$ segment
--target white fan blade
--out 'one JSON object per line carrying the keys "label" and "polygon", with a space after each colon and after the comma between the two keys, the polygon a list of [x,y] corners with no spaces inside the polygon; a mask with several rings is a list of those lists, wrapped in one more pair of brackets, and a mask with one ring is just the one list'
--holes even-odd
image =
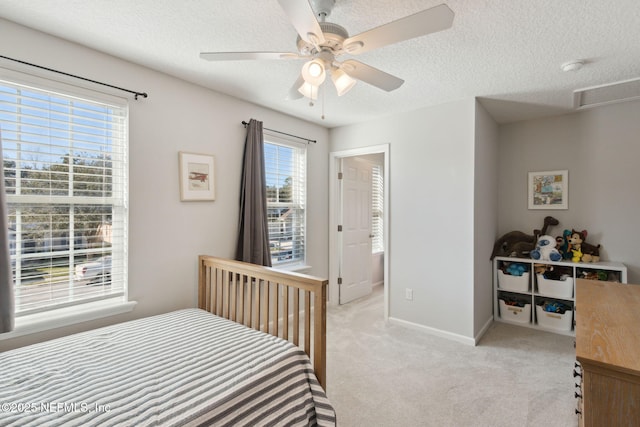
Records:
{"label": "white fan blade", "polygon": [[417,13],[397,20],[346,39],[343,44],[348,53],[357,54],[385,46],[443,30],[451,27],[453,22],[454,13],[446,4],[442,4]]}
{"label": "white fan blade", "polygon": [[325,42],[323,33],[312,9],[307,0],[278,0],[280,5],[287,15],[298,33],[303,40],[313,44],[315,46]]}
{"label": "white fan blade", "polygon": [[303,95],[298,90],[302,85],[305,82],[301,74],[296,81],[290,89],[286,98],[288,100],[293,100],[298,99],[303,97]]}
{"label": "white fan blade", "polygon": [[404,83],[404,80],[365,64],[356,60],[347,60],[342,63],[341,68],[344,71],[350,76],[354,78],[389,92],[398,88]]}
{"label": "white fan blade", "polygon": [[224,61],[247,60],[263,60],[286,59],[296,59],[304,57],[296,53],[282,52],[200,52],[200,58],[211,61]]}

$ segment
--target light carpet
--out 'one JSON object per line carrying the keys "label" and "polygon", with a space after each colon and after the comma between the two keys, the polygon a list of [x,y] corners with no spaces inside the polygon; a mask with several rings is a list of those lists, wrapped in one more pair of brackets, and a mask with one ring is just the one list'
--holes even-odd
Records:
{"label": "light carpet", "polygon": [[339,427],[371,426],[398,426],[505,427],[536,426],[573,427],[579,425],[575,409],[573,367],[575,359],[574,338],[502,323],[494,323],[476,347],[384,322],[382,286],[378,286],[372,295],[346,305],[329,307],[327,319],[327,368],[328,396],[337,411]]}

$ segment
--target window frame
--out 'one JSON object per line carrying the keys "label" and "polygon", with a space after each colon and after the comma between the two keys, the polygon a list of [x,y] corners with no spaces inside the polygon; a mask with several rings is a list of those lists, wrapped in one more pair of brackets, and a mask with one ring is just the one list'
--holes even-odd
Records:
{"label": "window frame", "polygon": [[[287,206],[292,206],[298,209],[302,209],[302,218],[299,224],[301,228],[300,232],[295,233],[299,238],[301,249],[292,246],[292,259],[284,259],[280,261],[276,260],[272,257],[272,266],[276,268],[285,269],[295,269],[301,266],[306,266],[307,252],[307,206],[308,202],[307,193],[307,172],[308,168],[307,159],[307,145],[303,143],[294,142],[269,134],[265,134],[264,139],[265,148],[264,152],[265,162],[265,175],[269,176],[267,153],[267,145],[279,146],[292,149],[294,154],[292,161],[295,164],[293,174],[298,169],[297,179],[292,179],[292,185],[296,187],[292,190],[293,199],[290,203],[284,202],[269,202],[267,196],[267,213],[271,209],[276,208],[280,209]],[[293,256],[297,252],[302,252],[302,256],[297,257]],[[267,187],[269,187],[269,178],[267,178]],[[269,238],[271,248],[271,235]],[[296,241],[296,236],[291,238]],[[272,228],[268,226],[269,231]]]}
{"label": "window frame", "polygon": [[[127,99],[91,89],[13,70],[0,68],[0,79],[3,84],[22,86],[66,98],[76,98],[81,102],[106,104],[123,110],[121,124],[122,145],[120,149],[120,157],[117,162],[111,158],[112,163],[108,168],[120,168],[118,173],[112,173],[111,199],[109,203],[91,203],[97,206],[112,206],[112,215],[116,215],[116,205],[121,211],[122,235],[118,237],[121,241],[110,250],[120,257],[119,278],[122,282],[122,289],[115,292],[107,292],[105,297],[81,299],[65,304],[54,305],[16,314],[14,331],[0,335],[0,339],[5,339],[131,311],[136,303],[128,300],[128,222],[129,218],[128,205],[129,169],[128,165],[129,145],[129,108]],[[61,202],[68,203],[69,215],[73,215],[75,200],[92,198],[87,196],[77,196],[72,193],[65,196],[27,196],[44,207],[46,198],[50,199],[49,204]],[[24,196],[7,194],[7,203],[12,204]],[[67,229],[70,248],[72,239],[73,225]],[[30,199],[26,198],[19,203],[28,203]],[[50,248],[51,254],[59,255]],[[73,260],[73,256],[69,254],[69,259]],[[74,264],[69,269],[74,270]],[[74,274],[70,270],[69,275]]]}

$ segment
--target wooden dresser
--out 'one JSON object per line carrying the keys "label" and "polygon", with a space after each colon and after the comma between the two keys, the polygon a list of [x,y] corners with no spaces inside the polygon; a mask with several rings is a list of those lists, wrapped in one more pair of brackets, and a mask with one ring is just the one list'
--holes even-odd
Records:
{"label": "wooden dresser", "polygon": [[576,326],[576,356],[582,367],[582,381],[581,424],[587,427],[618,426],[640,426],[640,285],[632,285],[579,279],[576,283],[576,310],[575,314]]}

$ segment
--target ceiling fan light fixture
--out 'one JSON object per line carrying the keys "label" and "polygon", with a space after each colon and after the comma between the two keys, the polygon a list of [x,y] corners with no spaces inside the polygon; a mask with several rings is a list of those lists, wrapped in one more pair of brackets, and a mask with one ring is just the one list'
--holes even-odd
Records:
{"label": "ceiling fan light fixture", "polygon": [[314,59],[304,64],[302,68],[302,75],[305,81],[306,82],[314,86],[319,86],[324,82],[326,75],[324,65],[319,59]]}
{"label": "ceiling fan light fixture", "polygon": [[314,78],[318,78],[322,75],[323,71],[324,71],[322,66],[316,62],[312,62],[309,66],[308,70],[310,75]]}
{"label": "ceiling fan light fixture", "polygon": [[298,89],[299,93],[313,101],[317,100],[319,90],[319,86],[311,84],[311,83],[305,81]]}
{"label": "ceiling fan light fixture", "polygon": [[348,75],[347,73],[340,69],[332,70],[331,77],[337,92],[338,96],[341,96],[348,92],[356,83],[357,81]]}

